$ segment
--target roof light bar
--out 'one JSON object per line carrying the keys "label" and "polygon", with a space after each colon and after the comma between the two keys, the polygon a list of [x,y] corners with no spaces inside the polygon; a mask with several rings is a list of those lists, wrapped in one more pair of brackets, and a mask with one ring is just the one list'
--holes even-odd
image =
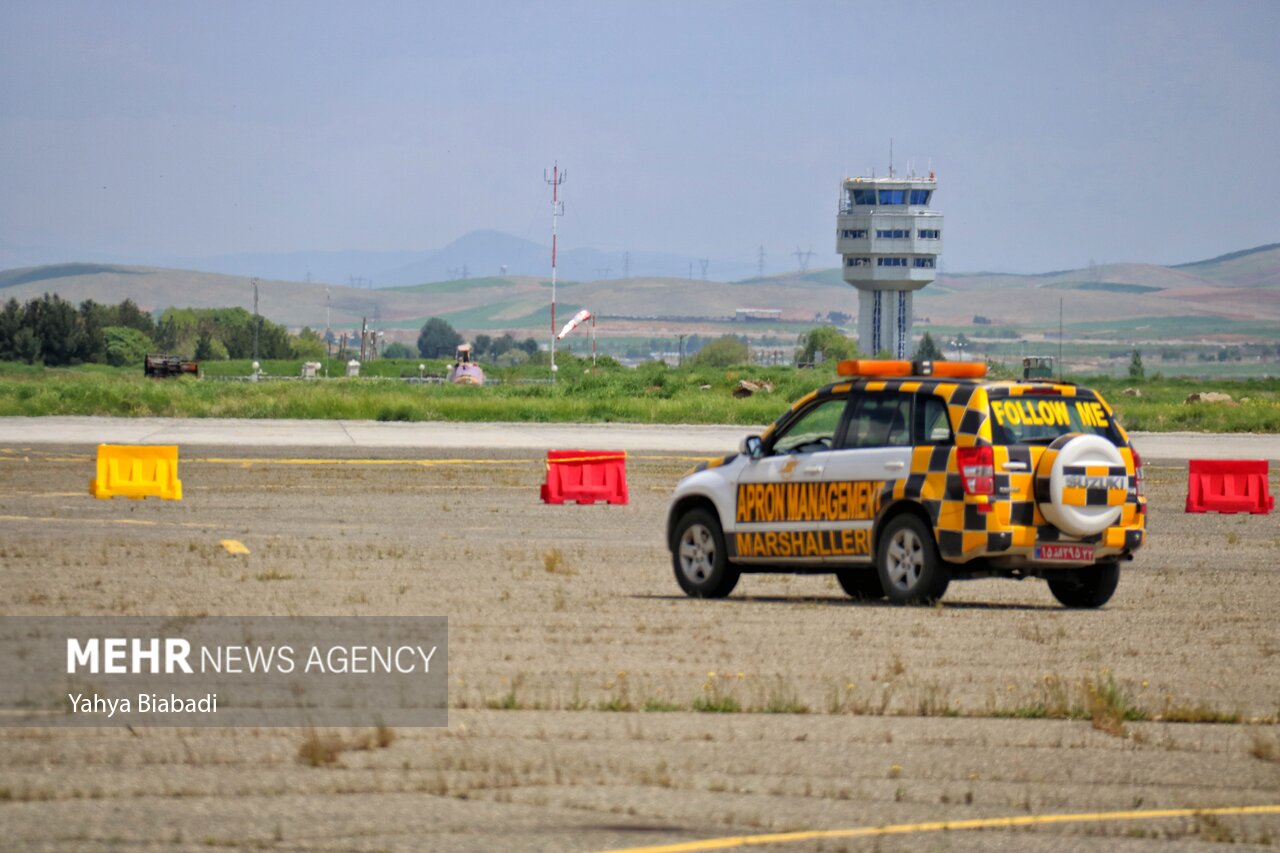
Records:
{"label": "roof light bar", "polygon": [[840,361],[837,367],[838,375],[845,377],[861,376],[866,377],[887,377],[930,376],[946,378],[981,378],[986,376],[987,368],[985,362],[958,362],[919,360],[914,362],[905,360],[878,360],[859,359]]}

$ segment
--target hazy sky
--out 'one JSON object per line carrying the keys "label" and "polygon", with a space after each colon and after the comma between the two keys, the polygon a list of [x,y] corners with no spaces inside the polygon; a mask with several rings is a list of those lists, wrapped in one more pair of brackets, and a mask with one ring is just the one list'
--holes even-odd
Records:
{"label": "hazy sky", "polygon": [[943,269],[1035,272],[1115,261],[1185,262],[1280,239],[1280,2],[687,2],[137,2],[0,1],[0,243],[142,257],[267,251],[437,248],[476,228],[492,228],[549,243],[549,194],[542,172],[556,160],[568,170],[561,247],[669,251],[751,262],[764,243],[771,270],[793,266],[796,246],[815,250],[813,266],[834,266],[835,210],[842,175],[887,172],[891,136],[897,168],[936,169],[940,183],[934,206],[946,215]]}

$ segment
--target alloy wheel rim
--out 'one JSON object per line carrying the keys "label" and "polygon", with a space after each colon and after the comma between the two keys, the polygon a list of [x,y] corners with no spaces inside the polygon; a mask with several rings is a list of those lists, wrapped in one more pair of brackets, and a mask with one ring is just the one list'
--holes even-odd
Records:
{"label": "alloy wheel rim", "polygon": [[705,525],[695,524],[687,528],[681,538],[679,550],[681,569],[687,579],[698,584],[705,583],[709,578],[713,568],[715,556],[715,542],[710,530]]}
{"label": "alloy wheel rim", "polygon": [[923,544],[915,533],[907,528],[896,532],[890,541],[888,549],[887,572],[890,581],[898,590],[909,591],[918,583],[924,568],[924,555]]}

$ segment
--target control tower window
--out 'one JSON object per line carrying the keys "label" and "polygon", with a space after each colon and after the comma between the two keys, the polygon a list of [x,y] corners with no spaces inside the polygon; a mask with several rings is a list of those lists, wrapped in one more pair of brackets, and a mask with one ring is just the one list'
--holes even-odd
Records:
{"label": "control tower window", "polygon": [[918,229],[917,233],[918,239],[931,239],[935,240],[940,238],[940,229]]}
{"label": "control tower window", "polygon": [[867,229],[842,229],[842,238],[847,239],[863,239],[867,237]]}
{"label": "control tower window", "polygon": [[935,267],[935,258],[915,258],[912,265],[916,268],[927,268],[931,269]]}
{"label": "control tower window", "polygon": [[877,257],[877,266],[884,267],[907,267],[907,258],[892,257]]}
{"label": "control tower window", "polygon": [[910,204],[915,205],[928,206],[932,190],[914,189],[910,191]]}
{"label": "control tower window", "polygon": [[858,205],[876,205],[876,193],[874,189],[852,189],[852,194],[853,204]]}
{"label": "control tower window", "polygon": [[911,234],[910,229],[877,229],[876,234],[879,239],[905,239],[910,238]]}
{"label": "control tower window", "polygon": [[849,267],[869,267],[871,264],[871,259],[868,257],[846,257],[846,265]]}
{"label": "control tower window", "polygon": [[880,205],[901,205],[905,204],[906,196],[906,191],[899,189],[880,189],[878,193]]}

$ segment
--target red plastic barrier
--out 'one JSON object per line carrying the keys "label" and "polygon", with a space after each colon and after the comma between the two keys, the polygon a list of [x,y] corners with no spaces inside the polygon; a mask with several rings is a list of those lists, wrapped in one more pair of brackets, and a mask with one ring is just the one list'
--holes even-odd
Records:
{"label": "red plastic barrier", "polygon": [[1189,513],[1218,512],[1228,514],[1247,512],[1254,514],[1267,514],[1274,508],[1274,500],[1268,490],[1268,462],[1264,460],[1193,460],[1189,464],[1189,484],[1185,511]]}
{"label": "red plastic barrier", "polygon": [[542,501],[549,504],[563,504],[568,500],[583,504],[592,504],[598,501],[604,501],[610,504],[627,504],[629,498],[625,470],[626,452],[619,451],[548,450],[546,464],[546,480],[541,490]]}

